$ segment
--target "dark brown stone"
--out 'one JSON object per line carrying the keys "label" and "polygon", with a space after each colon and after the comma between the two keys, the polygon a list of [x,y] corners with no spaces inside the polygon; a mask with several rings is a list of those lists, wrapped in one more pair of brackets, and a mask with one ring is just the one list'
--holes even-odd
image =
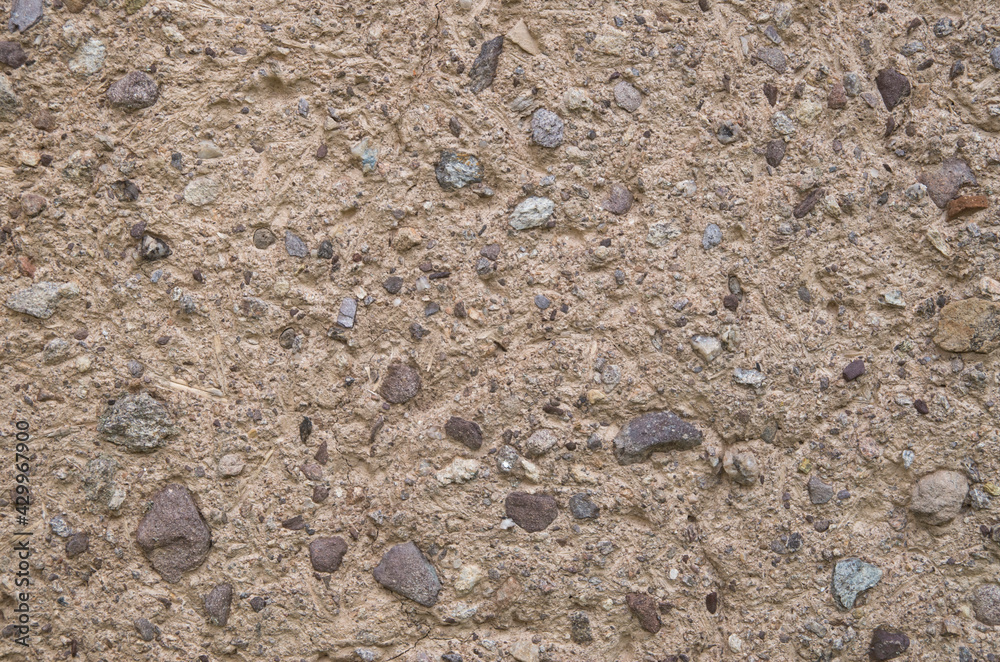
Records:
{"label": "dark brown stone", "polygon": [[911,85],[907,78],[893,68],[888,68],[880,71],[875,80],[876,85],[887,109],[891,111],[901,102],[902,98],[909,96],[911,89]]}
{"label": "dark brown stone", "polygon": [[825,189],[819,188],[812,192],[797,205],[793,211],[793,218],[800,219],[807,215],[815,206],[818,201],[825,193]]}
{"label": "dark brown stone", "polygon": [[963,159],[953,158],[944,161],[938,170],[930,173],[924,172],[917,176],[918,181],[926,186],[928,190],[928,194],[938,207],[944,209],[947,205],[958,193],[961,186],[968,184],[973,186],[977,185],[977,180],[968,165]]}
{"label": "dark brown stone", "polygon": [[847,103],[847,97],[845,89],[842,83],[838,82],[830,89],[827,101],[828,108],[833,109],[842,109],[846,107]]}
{"label": "dark brown stone", "polygon": [[879,627],[874,630],[869,647],[869,655],[872,660],[880,661],[891,660],[901,655],[908,649],[910,642],[908,636],[904,633],[897,630],[884,627]]}
{"label": "dark brown stone", "polygon": [[210,529],[203,519],[191,493],[186,487],[176,484],[168,484],[151,498],[151,507],[141,521],[136,532],[137,542],[155,569],[167,582],[174,583],[180,581],[183,573],[198,567],[205,561],[212,543]]}
{"label": "dark brown stone", "polygon": [[506,498],[505,503],[505,515],[527,532],[537,532],[545,529],[555,520],[558,514],[558,510],[555,499],[551,495],[541,494],[531,494],[523,492],[510,492]]}
{"label": "dark brown stone", "polygon": [[26,53],[18,42],[10,41],[0,41],[0,63],[12,68],[16,69],[23,65],[29,59]]}
{"label": "dark brown stone", "polygon": [[770,106],[774,107],[776,105],[778,94],[778,87],[770,83],[765,83],[763,86],[763,92]]}
{"label": "dark brown stone", "polygon": [[854,380],[864,374],[865,374],[866,368],[863,359],[859,358],[850,362],[843,370],[843,378],[849,382]]}
{"label": "dark brown stone", "polygon": [[65,547],[66,557],[72,558],[87,551],[89,548],[89,536],[85,533],[79,532],[76,533],[68,539]]}
{"label": "dark brown stone", "polygon": [[617,215],[624,215],[630,210],[634,200],[632,193],[626,188],[620,184],[615,184],[611,187],[608,198],[603,202],[603,208],[610,213]]}
{"label": "dark brown stone", "polygon": [[216,585],[211,592],[206,596],[204,604],[206,612],[211,623],[220,627],[225,627],[228,622],[233,594],[233,588],[229,583]]}
{"label": "dark brown stone", "polygon": [[447,436],[463,444],[471,450],[479,450],[482,445],[483,436],[480,426],[474,422],[453,416],[446,423],[444,429]]}
{"label": "dark brown stone", "polygon": [[648,632],[655,634],[660,630],[661,624],[656,601],[653,597],[645,593],[633,593],[627,593],[626,600],[627,604],[631,612],[638,620],[641,627]]}
{"label": "dark brown stone", "polygon": [[381,397],[391,404],[402,404],[414,397],[419,391],[421,387],[421,380],[417,370],[405,364],[397,362],[392,364],[388,367],[379,390]]}
{"label": "dark brown stone", "polygon": [[335,572],[339,568],[348,549],[346,542],[338,536],[318,538],[310,543],[309,550],[312,567],[316,572],[329,573]]}
{"label": "dark brown stone", "polygon": [[765,155],[766,162],[772,167],[778,167],[785,156],[786,145],[783,139],[776,139],[769,142],[766,148]]}

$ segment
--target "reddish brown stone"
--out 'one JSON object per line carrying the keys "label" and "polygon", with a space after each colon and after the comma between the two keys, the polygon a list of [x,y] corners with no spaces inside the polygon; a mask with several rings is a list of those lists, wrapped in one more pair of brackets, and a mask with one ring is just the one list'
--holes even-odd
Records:
{"label": "reddish brown stone", "polygon": [[626,597],[626,601],[629,608],[639,621],[640,626],[645,630],[654,634],[660,630],[661,626],[661,622],[657,610],[657,605],[656,600],[649,595],[644,593],[629,593]]}
{"label": "reddish brown stone", "polygon": [[827,101],[828,108],[833,109],[842,109],[846,107],[847,101],[846,91],[842,83],[837,82],[833,87],[829,93]]}
{"label": "reddish brown stone", "polygon": [[952,220],[959,217],[968,215],[989,207],[989,201],[986,196],[978,195],[971,196],[960,196],[949,201],[946,208],[946,215],[948,220]]}

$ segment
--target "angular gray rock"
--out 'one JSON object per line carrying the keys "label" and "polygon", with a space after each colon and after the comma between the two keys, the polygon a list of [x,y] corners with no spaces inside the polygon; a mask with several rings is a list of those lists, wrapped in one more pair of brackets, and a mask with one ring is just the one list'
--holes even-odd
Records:
{"label": "angular gray rock", "polygon": [[153,451],[165,445],[167,440],[177,432],[173,425],[173,420],[165,407],[146,392],[142,392],[135,394],[129,393],[121,395],[99,418],[97,429],[107,440],[132,452],[140,453]]}
{"label": "angular gray rock", "polygon": [[491,86],[494,80],[498,64],[498,61],[503,49],[504,37],[500,35],[483,43],[479,54],[474,61],[469,73],[470,77],[470,89],[475,95]]}
{"label": "angular gray rock", "polygon": [[125,489],[116,483],[115,476],[118,469],[118,463],[111,455],[102,454],[87,463],[83,478],[84,493],[87,499],[99,505],[113,511],[117,511],[124,502],[126,495]]}
{"label": "angular gray rock", "polygon": [[547,197],[530,197],[518,204],[510,215],[510,226],[517,230],[525,230],[545,225],[554,213],[554,202]]}
{"label": "angular gray rock", "polygon": [[57,283],[46,281],[42,281],[31,286],[14,292],[5,302],[5,306],[11,310],[40,319],[47,319],[54,314],[58,303],[64,298],[74,298],[80,294],[79,287],[74,283]]}
{"label": "angular gray rock", "polygon": [[304,240],[290,231],[286,230],[285,235],[285,246],[287,254],[292,257],[303,258],[307,256],[309,252],[308,247]]}
{"label": "angular gray rock", "polygon": [[474,155],[463,152],[457,152],[445,150],[440,153],[440,157],[435,169],[435,175],[440,186],[443,190],[450,191],[462,188],[469,185],[482,182],[484,170],[478,159]]}
{"label": "angular gray rock", "polygon": [[812,475],[807,483],[807,487],[811,503],[815,505],[820,505],[828,503],[833,497],[834,493],[833,486],[825,483],[817,476]]}
{"label": "angular gray rock", "polygon": [[620,466],[644,461],[653,452],[673,449],[684,450],[700,445],[703,437],[702,431],[670,411],[662,411],[644,414],[632,420],[624,426],[614,440],[614,454]]}
{"label": "angular gray rock", "polygon": [[155,104],[159,97],[159,90],[154,80],[143,72],[133,71],[128,74],[118,81],[110,86],[106,93],[106,97],[112,106],[126,110],[134,110],[146,108]]}
{"label": "angular gray rock", "polygon": [[524,444],[524,455],[529,458],[536,458],[541,456],[556,446],[558,441],[555,435],[552,431],[545,429],[540,429],[531,434]]}
{"label": "angular gray rock", "polygon": [[446,435],[450,438],[460,442],[471,450],[478,450],[482,447],[483,435],[480,426],[474,422],[453,416],[445,423],[444,430]]}
{"label": "angular gray rock", "polygon": [[545,529],[555,520],[558,514],[558,509],[554,497],[546,494],[531,494],[523,492],[510,492],[505,500],[505,515],[518,526],[528,532],[537,532]]}
{"label": "angular gray rock", "polygon": [[22,33],[40,21],[43,15],[43,4],[42,0],[13,0],[10,19],[8,27],[11,32],[21,31]]}
{"label": "angular gray rock", "polygon": [[201,565],[207,557],[212,543],[211,532],[200,512],[190,491],[184,486],[177,484],[168,484],[151,498],[151,507],[140,522],[136,534],[138,544],[157,572],[169,583],[179,582],[184,573]]}
{"label": "angular gray rock", "polygon": [[704,250],[709,250],[721,244],[723,238],[721,229],[717,224],[711,223],[706,226],[703,234],[702,245]]}
{"label": "angular gray rock", "polygon": [[846,611],[852,609],[859,594],[873,587],[879,583],[883,574],[882,570],[857,558],[849,558],[840,561],[836,564],[833,575],[832,592],[838,608]]}
{"label": "angular gray rock", "polygon": [[968,481],[964,475],[955,471],[940,470],[923,477],[914,486],[909,507],[916,517],[931,525],[943,525],[958,516],[969,489]]}
{"label": "angular gray rock", "polygon": [[155,637],[157,633],[155,626],[146,618],[136,618],[133,624],[141,639],[146,642],[152,641]]}
{"label": "angular gray rock", "polygon": [[233,594],[233,588],[230,583],[216,585],[211,592],[205,597],[204,606],[210,622],[215,625],[222,627],[226,626],[230,613]]}
{"label": "angular gray rock", "polygon": [[427,607],[435,605],[442,586],[434,567],[412,541],[407,543],[395,545],[386,552],[378,565],[373,571],[374,579],[385,588]]}
{"label": "angular gray rock", "polygon": [[349,297],[343,299],[338,313],[337,324],[342,327],[350,329],[354,327],[357,308],[357,301],[353,298]]}
{"label": "angular gray rock", "polygon": [[309,550],[311,565],[316,572],[325,573],[335,572],[341,566],[343,558],[348,550],[346,542],[339,536],[317,538],[309,544]]}
{"label": "angular gray rock", "polygon": [[570,497],[569,502],[569,508],[572,515],[575,519],[597,519],[600,509],[598,505],[594,504],[591,500],[590,495],[586,493],[579,493]]}
{"label": "angular gray rock", "polygon": [[779,48],[773,47],[762,47],[757,50],[756,57],[763,62],[777,73],[782,74],[787,71],[787,60],[785,55]]}
{"label": "angular gray rock", "polygon": [[43,347],[43,363],[47,365],[54,365],[62,362],[68,359],[72,349],[72,345],[67,341],[61,338],[54,338]]}
{"label": "angular gray rock", "polygon": [[555,148],[562,144],[564,125],[560,117],[555,113],[544,108],[537,108],[533,114],[531,121],[532,138],[534,142],[540,146],[548,148]]}

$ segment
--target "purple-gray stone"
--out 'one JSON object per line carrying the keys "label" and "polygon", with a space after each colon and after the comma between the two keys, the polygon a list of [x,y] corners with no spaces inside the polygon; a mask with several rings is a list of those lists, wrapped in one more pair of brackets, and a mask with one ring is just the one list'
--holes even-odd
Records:
{"label": "purple-gray stone", "polygon": [[614,455],[621,466],[645,461],[652,452],[673,449],[685,450],[701,445],[703,434],[699,429],[668,410],[645,414],[634,419],[624,426],[614,440]]}
{"label": "purple-gray stone", "polygon": [[42,0],[13,0],[9,25],[9,30],[12,32],[20,31],[22,33],[37,23],[43,17],[43,4]]}

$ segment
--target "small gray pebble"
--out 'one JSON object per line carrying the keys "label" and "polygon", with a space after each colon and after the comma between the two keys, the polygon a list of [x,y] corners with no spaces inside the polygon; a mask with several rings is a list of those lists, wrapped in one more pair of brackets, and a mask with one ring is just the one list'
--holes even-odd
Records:
{"label": "small gray pebble", "polygon": [[533,115],[531,121],[532,138],[534,142],[540,146],[548,148],[555,148],[562,144],[563,140],[563,132],[564,124],[557,114],[544,108],[538,108]]}
{"label": "small gray pebble", "polygon": [[706,227],[703,235],[702,244],[704,250],[709,250],[714,247],[719,245],[722,241],[722,232],[718,225],[712,223]]}

